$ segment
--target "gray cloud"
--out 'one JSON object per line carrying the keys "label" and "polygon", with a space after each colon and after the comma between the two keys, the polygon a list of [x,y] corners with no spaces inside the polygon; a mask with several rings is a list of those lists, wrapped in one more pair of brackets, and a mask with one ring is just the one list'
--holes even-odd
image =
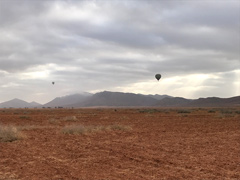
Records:
{"label": "gray cloud", "polygon": [[[23,0],[20,4],[13,0],[2,0],[0,4],[0,74],[2,78],[0,85],[2,94],[6,94],[1,101],[10,99],[27,91],[26,99],[34,99],[35,96],[42,100],[50,100],[57,95],[53,93],[48,93],[50,81],[56,81],[56,85],[59,89],[59,96],[74,92],[122,89],[133,86],[137,83],[143,83],[151,81],[155,73],[162,73],[165,78],[173,78],[179,76],[189,77],[193,74],[209,74],[209,78],[203,82],[201,86],[211,83],[213,87],[207,88],[203,91],[196,91],[191,98],[210,95],[220,87],[226,93],[217,93],[223,96],[232,96],[240,94],[238,90],[233,90],[237,87],[240,64],[240,5],[238,0],[227,1],[138,1],[76,1],[72,0],[40,1]],[[226,78],[226,74],[233,74],[232,83]],[[223,87],[224,83],[233,89],[232,91]],[[214,74],[222,81],[211,79]],[[181,85],[184,92],[191,84],[187,86]]]}

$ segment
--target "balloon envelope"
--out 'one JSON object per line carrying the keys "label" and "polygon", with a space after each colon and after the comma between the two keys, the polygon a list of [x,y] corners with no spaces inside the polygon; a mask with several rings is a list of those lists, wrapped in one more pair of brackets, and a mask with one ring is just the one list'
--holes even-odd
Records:
{"label": "balloon envelope", "polygon": [[55,83],[56,82],[52,82],[53,86]]}
{"label": "balloon envelope", "polygon": [[155,77],[159,82],[160,77],[161,79],[161,74],[156,74]]}

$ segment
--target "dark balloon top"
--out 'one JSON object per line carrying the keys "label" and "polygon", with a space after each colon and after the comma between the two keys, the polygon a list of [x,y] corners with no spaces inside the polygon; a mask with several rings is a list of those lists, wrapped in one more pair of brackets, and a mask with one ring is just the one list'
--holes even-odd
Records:
{"label": "dark balloon top", "polygon": [[156,74],[155,77],[158,81],[161,77],[161,74]]}

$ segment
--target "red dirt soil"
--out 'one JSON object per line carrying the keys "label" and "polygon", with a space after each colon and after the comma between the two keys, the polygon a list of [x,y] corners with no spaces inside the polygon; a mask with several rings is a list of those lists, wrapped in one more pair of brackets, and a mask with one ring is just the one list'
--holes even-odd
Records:
{"label": "red dirt soil", "polygon": [[[209,179],[220,180],[240,180],[240,108],[223,109],[217,108],[203,108],[167,109],[161,108],[153,109],[143,108],[121,109],[87,108],[85,109],[0,109],[0,124],[17,126],[22,129],[23,138],[12,142],[0,142],[0,179],[39,180],[47,180],[51,179],[56,180],[64,179],[83,180],[159,180],[163,179],[172,180],[186,179],[203,180]],[[67,125],[101,126],[115,125],[113,124],[123,125],[132,128],[129,130],[115,130],[94,132],[80,135],[64,134],[61,130]],[[74,116],[78,119],[68,121],[63,119],[70,116]]]}

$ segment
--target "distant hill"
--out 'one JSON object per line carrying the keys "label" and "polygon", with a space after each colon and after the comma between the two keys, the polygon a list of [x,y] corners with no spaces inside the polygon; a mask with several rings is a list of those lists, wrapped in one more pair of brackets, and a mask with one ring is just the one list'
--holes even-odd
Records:
{"label": "distant hill", "polygon": [[187,99],[180,97],[168,97],[164,98],[158,101],[155,105],[155,106],[164,107],[174,107],[185,106],[192,102],[194,100]]}
{"label": "distant hill", "polygon": [[29,103],[30,105],[30,107],[38,107],[43,105],[39,103],[38,103],[34,101]]}
{"label": "distant hill", "polygon": [[105,92],[100,92],[95,94],[87,99],[83,102],[82,102],[70,105],[74,107],[82,107],[101,106],[127,106],[125,107],[134,106],[151,106],[156,103],[157,103],[158,100],[152,97],[146,95],[130,93],[115,92],[103,91]]}
{"label": "distant hill", "polygon": [[195,100],[190,103],[191,106],[196,107],[204,107],[209,106],[207,107],[218,106],[240,106],[240,96],[235,96],[237,97],[225,98],[212,97],[204,98],[200,98]]}
{"label": "distant hill", "polygon": [[42,106],[49,107],[56,107],[60,106],[62,107],[71,106],[73,104],[80,103],[86,100],[87,98],[92,96],[92,94],[88,93],[83,93],[79,94],[76,94],[64,96],[62,97],[58,97],[47,103]]}
{"label": "distant hill", "polygon": [[12,100],[1,103],[0,104],[0,108],[6,108],[4,107],[9,108],[9,107],[16,108],[23,108],[27,107],[30,108],[38,106],[42,105],[41,104],[34,102],[29,103],[25,101],[15,98],[16,99],[12,99]]}
{"label": "distant hill", "polygon": [[233,97],[229,98],[223,98],[213,97],[194,99],[188,99],[180,97],[173,97],[166,95],[148,95],[129,93],[104,91],[95,94],[85,93],[76,94],[64,96],[62,97],[58,97],[47,103],[43,105],[35,102],[28,103],[28,102],[15,98],[15,99],[1,103],[0,104],[0,108],[9,107],[15,108],[36,107],[76,107],[74,108],[83,107],[92,107],[96,106],[105,107],[145,107],[149,106],[156,107],[221,107],[240,106],[240,96]]}
{"label": "distant hill", "polygon": [[80,101],[74,104],[69,104],[69,106],[74,107],[91,107],[95,106],[116,107],[131,107],[144,106],[167,107],[210,107],[217,106],[215,107],[222,106],[235,106],[239,105],[240,107],[240,96],[238,96],[230,98],[220,98],[214,97],[194,99],[187,99],[180,97],[173,97],[166,95],[146,95],[130,93],[115,92],[103,91],[105,92],[100,92],[88,97],[83,101]]}
{"label": "distant hill", "polygon": [[240,106],[240,96],[235,96],[237,97],[226,98],[210,97],[206,98],[202,98],[196,99],[194,100],[177,97],[172,98],[168,98],[168,97],[158,101],[155,105],[155,106],[162,107],[211,107],[236,106]]}
{"label": "distant hill", "polygon": [[159,100],[163,99],[167,97],[170,98],[172,98],[172,96],[166,95],[160,95],[157,94],[153,95],[146,95],[153,98]]}

